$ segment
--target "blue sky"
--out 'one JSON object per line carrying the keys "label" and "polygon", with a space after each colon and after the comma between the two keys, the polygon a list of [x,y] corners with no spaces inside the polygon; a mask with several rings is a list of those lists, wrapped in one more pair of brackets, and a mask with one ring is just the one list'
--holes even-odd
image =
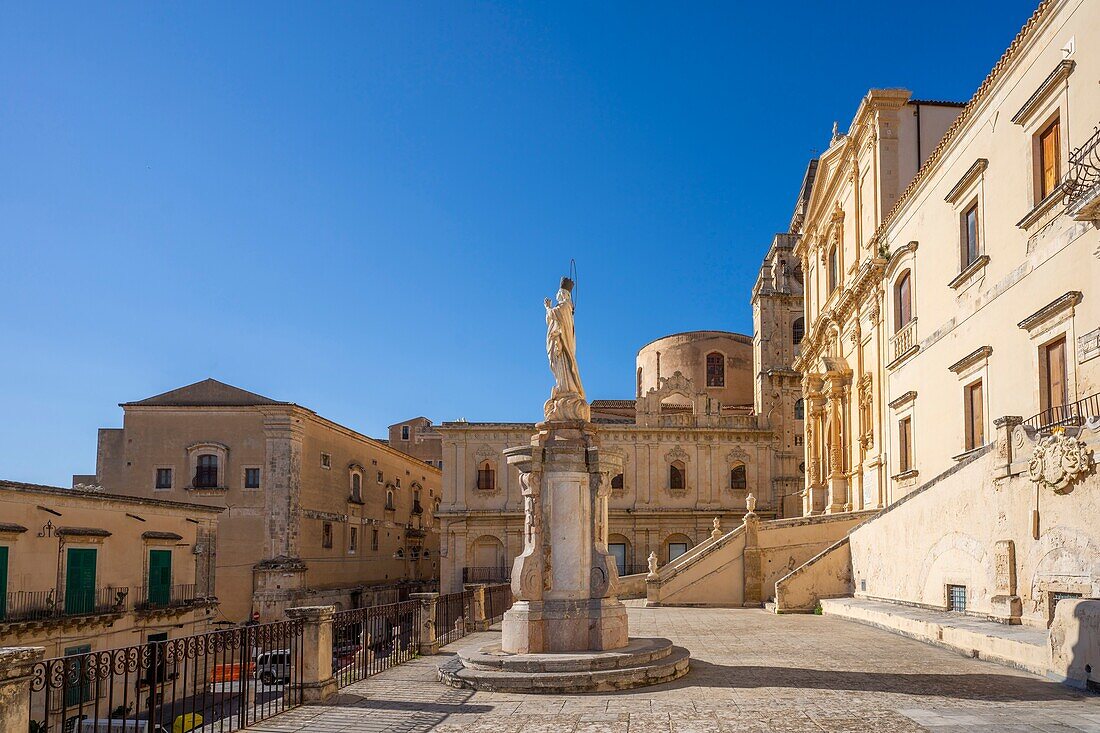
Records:
{"label": "blue sky", "polygon": [[827,143],[833,119],[846,125],[868,87],[903,86],[925,99],[966,100],[1033,10],[1034,1],[886,3],[273,3],[10,3],[0,2],[0,327],[5,347],[0,358],[0,478],[67,485],[70,473],[94,472],[97,427],[122,425],[118,402],[138,399],[211,376],[278,399],[292,400],[367,434],[384,435],[385,425],[420,413],[441,420],[534,420],[549,390],[541,302],[576,257],[580,364],[590,397],[632,398],[634,352],[645,342],[668,333],[705,327],[750,332],[749,290],[771,235],[786,226],[807,160]]}

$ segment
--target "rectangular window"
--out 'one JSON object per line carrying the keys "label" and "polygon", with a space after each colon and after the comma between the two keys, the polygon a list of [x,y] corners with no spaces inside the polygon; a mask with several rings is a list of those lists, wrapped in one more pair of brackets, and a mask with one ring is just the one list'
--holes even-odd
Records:
{"label": "rectangular window", "polygon": [[401,440],[406,441],[410,440],[410,427],[407,425],[403,425],[401,428]]}
{"label": "rectangular window", "polygon": [[260,488],[260,468],[245,468],[245,489],[256,489]]}
{"label": "rectangular window", "polygon": [[356,527],[350,527],[349,548],[349,553],[355,553],[357,549],[358,532]]}
{"label": "rectangular window", "polygon": [[0,621],[6,617],[8,566],[8,557],[9,551],[7,546],[0,546]]}
{"label": "rectangular window", "polygon": [[371,551],[378,551],[379,547],[379,533],[378,529],[371,529]]}
{"label": "rectangular window", "polygon": [[382,471],[377,471],[376,478],[377,483],[379,484],[383,484],[384,482],[384,475]]}
{"label": "rectangular window", "polygon": [[68,548],[66,558],[66,574],[64,608],[66,614],[73,615],[92,613],[95,606],[95,592],[97,551],[93,549],[77,548]]}
{"label": "rectangular window", "polygon": [[912,441],[911,418],[907,417],[900,420],[898,424],[899,428],[899,466],[900,472],[904,472],[909,471],[912,467]]}
{"label": "rectangular window", "polygon": [[[1066,354],[1066,342],[1064,336],[1054,341],[1041,347],[1040,363],[1041,371],[1041,409],[1062,412],[1058,410],[1068,403],[1068,388]],[[1062,415],[1053,413],[1049,419],[1053,422],[1063,419]]]}
{"label": "rectangular window", "polygon": [[170,550],[150,550],[149,555],[147,601],[151,607],[167,607],[170,601],[172,578],[172,554]]}
{"label": "rectangular window", "polygon": [[1060,181],[1060,125],[1059,120],[1055,119],[1038,135],[1039,171],[1039,201],[1043,200],[1055,190]]}
{"label": "rectangular window", "polygon": [[327,453],[322,452],[320,460],[321,460],[321,467],[325,469],[331,468],[331,455]]}
{"label": "rectangular window", "polygon": [[688,549],[687,543],[677,543],[669,543],[668,548],[668,561],[671,562],[680,556],[686,553]]}
{"label": "rectangular window", "polygon": [[959,585],[947,585],[947,606],[949,611],[964,613],[967,607],[967,590],[965,586]]}
{"label": "rectangular window", "polygon": [[322,526],[322,548],[331,548],[333,544],[333,534],[331,522],[324,522]]}
{"label": "rectangular window", "polygon": [[979,251],[978,206],[976,201],[963,213],[961,221],[962,228],[961,257],[961,269],[965,270],[978,259]]}
{"label": "rectangular window", "polygon": [[984,419],[983,388],[981,379],[965,387],[965,449],[969,451],[984,445]]}
{"label": "rectangular window", "polygon": [[839,268],[837,247],[833,247],[828,254],[828,292],[830,296],[837,286],[839,277]]}
{"label": "rectangular window", "polygon": [[65,707],[73,707],[90,702],[93,698],[93,684],[87,679],[92,658],[87,656],[91,651],[91,644],[84,644],[65,648],[64,653],[66,660],[64,664],[63,687],[63,698]]}
{"label": "rectangular window", "polygon": [[173,473],[172,468],[157,468],[156,472],[155,489],[160,490],[172,489]]}

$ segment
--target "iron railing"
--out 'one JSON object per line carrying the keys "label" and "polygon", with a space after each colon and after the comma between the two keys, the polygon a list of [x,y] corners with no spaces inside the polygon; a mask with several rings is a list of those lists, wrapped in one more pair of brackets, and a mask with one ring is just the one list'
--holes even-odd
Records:
{"label": "iron railing", "polygon": [[1080,146],[1070,153],[1068,170],[1062,187],[1066,205],[1072,211],[1080,208],[1100,194],[1100,126],[1097,126],[1091,136]]}
{"label": "iron railing", "polygon": [[121,612],[126,608],[129,592],[129,587],[108,586],[102,588],[71,592],[66,595],[57,593],[56,590],[34,591],[16,591],[8,593],[4,603],[0,607],[0,621],[30,621]]}
{"label": "iron railing", "polygon": [[436,634],[441,647],[465,636],[467,632],[471,604],[474,591],[464,591],[438,596],[436,610]]}
{"label": "iron railing", "polygon": [[184,607],[190,606],[202,598],[196,598],[196,587],[194,583],[170,586],[144,586],[139,589],[139,593],[134,605],[135,610],[151,610]]}
{"label": "iron railing", "polygon": [[1055,427],[1074,426],[1081,426],[1089,417],[1100,417],[1100,393],[1096,393],[1075,402],[1049,408],[1024,421],[1023,424],[1041,432],[1048,431]]}
{"label": "iron railing", "polygon": [[462,583],[505,583],[509,581],[511,569],[503,566],[471,566],[462,568]]}
{"label": "iron railing", "polygon": [[421,627],[420,616],[420,602],[414,600],[338,612],[333,615],[333,669],[339,686],[343,687],[413,658],[418,654]]}
{"label": "iron railing", "polygon": [[502,619],[505,612],[512,606],[513,598],[510,585],[496,585],[485,588],[485,614],[487,621],[491,624],[496,622]]}
{"label": "iron railing", "polygon": [[302,620],[258,624],[115,649],[80,653],[40,661],[33,666],[30,697],[31,730],[67,733],[99,732],[156,733],[202,729],[205,733],[238,730],[302,703],[301,680],[303,669]]}

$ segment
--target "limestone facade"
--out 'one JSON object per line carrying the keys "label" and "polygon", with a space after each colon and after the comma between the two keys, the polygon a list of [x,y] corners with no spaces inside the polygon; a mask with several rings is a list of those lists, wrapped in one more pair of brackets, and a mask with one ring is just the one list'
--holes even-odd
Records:
{"label": "limestone facade", "polygon": [[149,640],[172,638],[214,629],[221,619],[215,588],[217,573],[215,564],[220,508],[191,503],[123,496],[110,493],[0,481],[0,646],[43,646],[47,657],[142,644]]}
{"label": "limestone facade", "polygon": [[874,235],[885,213],[890,209],[960,110],[960,105],[913,100],[909,92],[901,89],[872,89],[862,101],[846,133],[835,130],[828,149],[817,160],[812,183],[802,185],[809,194],[790,225],[797,238],[794,251],[805,277],[806,334],[793,367],[801,373],[807,418],[805,423],[806,471],[803,512],[808,515],[882,507],[887,503],[886,446],[881,438],[884,410],[884,387],[887,340],[880,283],[885,258]]}
{"label": "limestone facade", "polygon": [[422,416],[400,422],[389,426],[387,443],[392,447],[406,454],[422,460],[429,465],[442,469],[442,436],[434,427],[431,420]]}
{"label": "limestone facade", "polygon": [[[780,234],[772,244],[753,293],[754,323],[772,332],[755,338],[721,331],[704,331],[671,335],[645,345],[636,357],[636,388],[644,388],[636,400],[592,400],[591,410],[601,449],[622,459],[622,473],[614,477],[608,502],[608,544],[620,574],[645,573],[646,557],[655,552],[661,566],[710,537],[716,516],[724,527],[737,527],[746,513],[746,496],[752,492],[758,501],[757,512],[763,519],[784,516],[784,503],[797,508],[802,485],[798,377],[790,368],[794,323],[800,316],[800,286],[793,272],[792,238]],[[523,550],[524,514],[519,472],[504,459],[504,449],[527,444],[536,427],[530,423],[447,422],[437,428],[443,437],[443,500],[438,514],[442,527],[442,592],[460,588],[464,581],[506,579],[515,557]]]}
{"label": "limestone facade", "polygon": [[199,502],[226,509],[219,518],[217,592],[226,618],[243,622],[257,611],[262,619],[280,619],[284,608],[296,605],[336,604],[346,608],[370,601],[368,594],[381,587],[432,581],[438,571],[438,531],[434,517],[441,490],[441,470],[295,404],[272,400],[211,379],[144,400],[123,404],[124,427],[100,429],[96,481],[111,492],[134,496]]}

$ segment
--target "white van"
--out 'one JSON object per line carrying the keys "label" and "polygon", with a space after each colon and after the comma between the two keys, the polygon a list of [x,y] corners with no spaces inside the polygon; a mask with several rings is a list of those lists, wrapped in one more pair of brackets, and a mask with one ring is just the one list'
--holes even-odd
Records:
{"label": "white van", "polygon": [[291,651],[287,649],[283,649],[260,653],[256,656],[255,673],[257,678],[265,685],[270,685],[289,682],[291,666]]}

